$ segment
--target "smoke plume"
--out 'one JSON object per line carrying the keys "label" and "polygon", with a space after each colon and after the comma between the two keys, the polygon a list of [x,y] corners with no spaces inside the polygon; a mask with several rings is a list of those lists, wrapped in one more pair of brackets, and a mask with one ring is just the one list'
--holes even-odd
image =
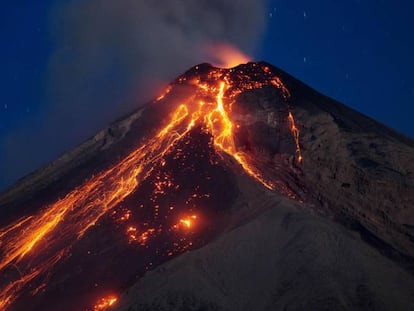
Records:
{"label": "smoke plume", "polygon": [[163,84],[195,64],[215,60],[214,50],[205,46],[217,43],[228,43],[248,54],[253,53],[265,25],[264,10],[265,0],[119,0],[71,0],[58,5],[51,14],[51,29],[55,44],[55,50],[50,60],[47,76],[46,112],[33,124],[19,130],[6,138],[0,168],[3,173],[0,188],[53,159],[63,152],[75,146],[115,119],[143,104],[155,95]]}

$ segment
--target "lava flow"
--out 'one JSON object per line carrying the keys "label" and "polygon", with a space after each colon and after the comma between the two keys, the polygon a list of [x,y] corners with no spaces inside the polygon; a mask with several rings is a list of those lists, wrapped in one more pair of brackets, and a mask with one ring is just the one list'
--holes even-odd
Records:
{"label": "lava flow", "polygon": [[[253,90],[271,86],[281,92],[283,98],[287,99],[290,95],[280,79],[272,74],[268,67],[264,66],[260,69],[263,76],[260,80],[243,73],[235,75],[233,70],[213,68],[205,75],[197,75],[188,79],[184,76],[177,80],[177,84],[186,84],[194,89],[194,93],[189,96],[187,101],[177,105],[165,123],[153,136],[143,140],[142,145],[113,166],[88,180],[54,203],[44,207],[37,213],[18,220],[0,230],[0,310],[12,308],[14,302],[25,291],[34,297],[45,290],[52,275],[54,267],[69,257],[75,241],[82,240],[87,232],[96,225],[101,218],[112,210],[117,220],[123,227],[129,243],[144,247],[153,239],[165,232],[182,231],[184,235],[196,230],[198,223],[202,217],[193,211],[188,211],[187,215],[176,219],[166,230],[163,226],[145,223],[130,224],[131,210],[121,212],[116,208],[135,191],[151,176],[156,173],[156,169],[165,165],[167,157],[180,152],[179,144],[184,142],[194,129],[200,129],[207,137],[211,137],[209,144],[222,159],[233,158],[247,174],[270,190],[277,190],[277,183],[267,177],[255,163],[248,151],[239,148],[235,138],[244,125],[233,117],[233,110],[239,95],[247,90]],[[156,202],[158,197],[170,191],[175,191],[181,186],[173,182],[171,176],[160,176],[154,180],[153,207],[154,219],[160,218],[159,211],[160,207]],[[295,122],[293,114],[290,110],[286,117],[289,122],[292,139],[296,147],[296,155],[298,164],[302,161],[299,139],[299,130]],[[98,301],[92,310],[104,310],[116,302],[116,297],[111,296]],[[184,250],[191,246],[192,242],[180,246],[178,242],[173,245],[176,249],[165,250],[168,256]],[[158,98],[155,104],[160,104],[175,87],[170,85],[167,92]],[[194,198],[204,197],[208,198],[210,194],[193,193],[189,196],[188,203]],[[175,207],[170,205],[167,211],[173,211]],[[186,240],[180,236],[180,241]]]}

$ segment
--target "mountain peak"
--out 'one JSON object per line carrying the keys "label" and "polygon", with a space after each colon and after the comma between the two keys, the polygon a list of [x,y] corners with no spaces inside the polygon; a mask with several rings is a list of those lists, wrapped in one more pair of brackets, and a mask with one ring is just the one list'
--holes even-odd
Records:
{"label": "mountain peak", "polygon": [[[412,210],[414,195],[411,190],[414,184],[413,147],[392,131],[346,107],[314,91],[275,67],[264,62],[252,62],[227,69],[204,63],[193,67],[173,81],[157,99],[102,131],[81,145],[21,182],[0,197],[1,220],[0,271],[0,306],[14,310],[55,310],[104,309],[118,301],[113,292],[120,293],[149,271],[176,256],[198,247],[202,248],[246,223],[265,222],[261,215],[277,206],[284,211],[274,222],[280,232],[287,232],[283,239],[304,239],[291,217],[309,220],[326,234],[340,236],[348,250],[357,245],[366,255],[378,250],[384,257],[365,255],[387,271],[396,271],[402,268],[411,280],[414,251],[413,238],[414,214]],[[284,247],[287,256],[301,256],[300,250]],[[358,232],[358,243],[348,239],[349,231]],[[247,226],[247,232],[255,232],[251,239],[260,238],[260,231]],[[390,258],[393,269],[383,268]],[[377,284],[385,281],[369,274]],[[64,300],[60,283],[65,285]],[[329,243],[336,253],[340,249]]]}

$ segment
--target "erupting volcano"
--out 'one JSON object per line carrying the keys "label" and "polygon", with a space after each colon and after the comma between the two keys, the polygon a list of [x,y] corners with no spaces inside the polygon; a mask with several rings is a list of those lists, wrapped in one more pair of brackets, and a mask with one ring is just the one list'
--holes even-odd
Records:
{"label": "erupting volcano", "polygon": [[[363,303],[371,306],[396,304],[402,306],[413,304],[414,213],[412,209],[414,180],[412,159],[414,142],[315,92],[270,64],[262,62],[244,64],[227,70],[206,64],[195,66],[172,82],[157,99],[111,126],[49,165],[24,179],[0,196],[0,310],[15,310],[172,310],[205,308],[215,310],[265,309],[273,304],[279,308],[294,305],[297,295],[302,297],[302,303],[312,298],[322,302],[318,306],[347,307]],[[312,283],[309,277],[300,285],[294,283],[287,267],[300,267],[307,276],[316,274],[320,266],[301,262],[310,256],[315,263],[324,252],[334,256],[339,270],[346,261],[350,280],[337,279],[334,272]],[[249,280],[267,266],[266,275],[277,275],[274,282],[258,280],[279,299],[271,299],[265,290],[259,292],[249,289],[250,300],[237,299],[248,287],[234,275],[228,275],[229,266],[257,272],[245,276]],[[241,256],[235,250],[228,255],[228,245],[245,245],[241,241],[264,243],[264,248]],[[332,290],[311,292],[301,289],[305,284],[318,290],[330,282],[341,284],[343,291]],[[308,254],[308,244],[318,245],[324,235],[328,237],[322,247]],[[404,288],[394,293],[389,290],[401,276]],[[264,222],[263,217],[275,220],[271,224],[249,228],[253,222]],[[367,259],[373,266],[364,268],[361,262]],[[335,255],[340,250],[348,253],[341,259]],[[268,253],[272,246],[280,251],[277,255]],[[213,254],[221,260],[205,262]],[[212,271],[221,271],[220,275],[205,277]],[[372,286],[373,282],[387,282],[381,287]],[[279,262],[267,267],[272,258]],[[338,299],[346,291],[349,298]],[[376,276],[372,269],[384,272]],[[268,216],[277,209],[278,215]],[[187,268],[196,265],[196,271]]]}

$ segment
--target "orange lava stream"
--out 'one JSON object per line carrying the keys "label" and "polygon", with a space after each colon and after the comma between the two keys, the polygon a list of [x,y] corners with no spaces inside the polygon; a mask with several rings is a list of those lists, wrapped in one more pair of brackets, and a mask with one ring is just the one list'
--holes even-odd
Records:
{"label": "orange lava stream", "polygon": [[227,111],[224,107],[223,100],[225,88],[230,86],[228,81],[222,81],[220,84],[219,90],[216,97],[216,106],[208,113],[206,113],[204,118],[209,130],[212,134],[214,138],[214,143],[217,148],[232,156],[243,168],[248,174],[257,180],[269,189],[274,190],[274,185],[269,181],[264,180],[260,173],[256,171],[254,167],[248,163],[244,154],[236,150],[234,139],[234,134],[233,130],[234,126],[228,115]]}
{"label": "orange lava stream", "polygon": [[[67,256],[74,240],[82,238],[85,234],[103,215],[116,206],[132,193],[143,180],[149,176],[157,165],[162,165],[163,157],[169,153],[177,143],[196,126],[200,126],[212,135],[215,148],[229,155],[239,163],[246,173],[264,185],[267,189],[275,189],[275,184],[264,179],[255,166],[249,163],[247,155],[236,149],[234,138],[234,125],[229,114],[235,96],[242,91],[233,89],[226,98],[226,93],[232,86],[226,77],[216,83],[196,83],[202,101],[179,105],[171,115],[169,122],[152,137],[114,166],[98,175],[93,177],[58,201],[45,207],[36,214],[19,220],[0,230],[0,276],[6,271],[15,270],[19,271],[19,276],[12,279],[5,286],[0,283],[0,309],[5,310],[18,296],[23,288],[41,275],[47,274],[56,263]],[[136,235],[135,228],[130,228],[130,239],[143,244],[155,230],[149,229],[140,235]],[[299,131],[294,123],[293,115],[289,113],[291,128],[296,144],[299,161],[302,160],[299,144]],[[114,303],[117,299],[113,297],[99,302],[95,310],[102,310]],[[180,221],[187,227],[191,227],[193,218]],[[279,80],[272,80],[271,84],[280,88],[283,86]],[[262,87],[256,83],[246,84],[246,88]],[[213,77],[219,73],[212,72]]]}
{"label": "orange lava stream", "polygon": [[298,158],[298,162],[301,163],[303,159],[299,141],[299,138],[300,132],[295,123],[294,117],[293,116],[291,112],[289,112],[288,117],[290,125],[291,131],[294,137],[296,148],[296,153]]}
{"label": "orange lava stream", "polygon": [[[175,142],[179,140],[193,128],[191,124],[184,128],[180,126],[189,113],[186,105],[180,105],[173,114],[169,123],[163,128],[149,141],[133,152],[122,161],[110,169],[92,178],[83,185],[69,193],[66,197],[45,208],[37,214],[23,219],[0,230],[1,241],[0,248],[0,273],[8,267],[13,266],[19,267],[22,272],[17,280],[11,280],[7,286],[0,288],[0,306],[6,306],[14,300],[23,286],[40,274],[48,271],[58,260],[50,260],[56,256],[45,251],[58,249],[58,253],[77,238],[81,238],[90,227],[94,226],[99,218],[118,204],[136,188],[140,182],[150,174],[158,161],[171,149]],[[26,257],[30,257],[30,265],[25,261]],[[36,267],[31,266],[33,262],[37,262]]]}

